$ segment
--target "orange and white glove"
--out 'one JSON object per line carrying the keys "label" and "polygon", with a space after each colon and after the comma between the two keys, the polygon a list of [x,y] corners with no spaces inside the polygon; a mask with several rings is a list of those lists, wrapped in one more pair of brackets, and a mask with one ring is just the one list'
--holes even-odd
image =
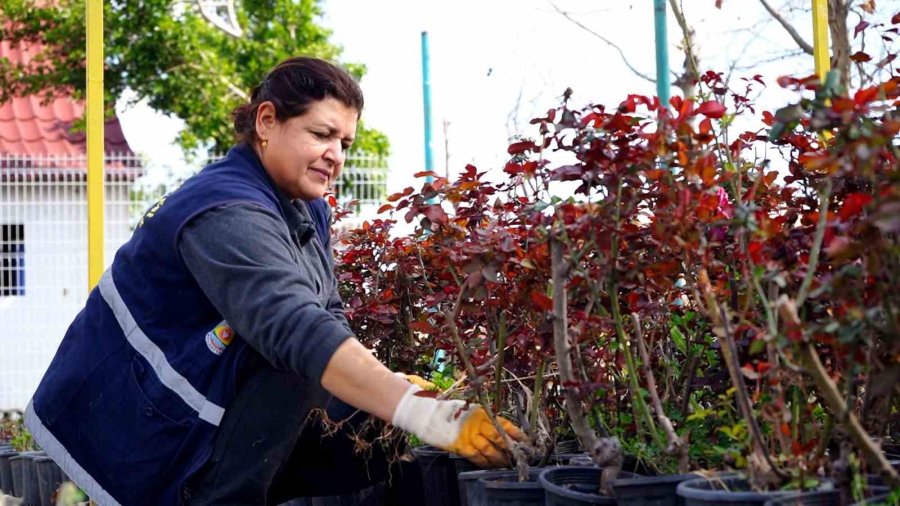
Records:
{"label": "orange and white glove", "polygon": [[394,374],[417,386],[418,386],[424,390],[431,391],[439,391],[440,389],[433,383],[418,375],[410,374],[399,372],[395,372]]}
{"label": "orange and white glove", "polygon": [[[420,387],[412,385],[402,398],[395,411],[392,421],[394,425],[415,435],[425,443],[461,455],[481,467],[503,467],[509,464],[504,440],[494,426],[483,408],[460,400],[438,400],[424,393]],[[524,441],[525,435],[520,429],[505,419],[498,417],[498,421],[503,429],[513,440]]]}

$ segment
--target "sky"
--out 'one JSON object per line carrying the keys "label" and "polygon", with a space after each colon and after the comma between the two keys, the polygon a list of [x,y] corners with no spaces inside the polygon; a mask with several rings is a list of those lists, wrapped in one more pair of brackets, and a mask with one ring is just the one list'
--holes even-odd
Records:
{"label": "sky", "polygon": [[[558,105],[564,89],[574,89],[574,104],[601,103],[615,106],[630,93],[655,95],[655,85],[631,72],[616,49],[558,13],[556,6],[593,31],[619,46],[630,64],[645,75],[655,75],[654,36],[652,0],[472,0],[439,1],[431,0],[323,0],[322,24],[333,31],[332,41],[343,47],[343,61],[366,64],[368,71],[361,84],[367,101],[363,115],[367,125],[385,132],[391,143],[389,193],[414,184],[413,174],[425,168],[424,144],[421,33],[427,30],[430,49],[433,147],[436,173],[454,175],[471,162],[481,170],[500,171],[510,136],[533,133],[527,122]],[[721,9],[715,8],[715,0],[681,0],[687,20],[695,29],[701,68],[725,71],[736,61],[735,77],[762,74],[770,85],[759,103],[771,109],[786,104],[789,96],[774,83],[783,74],[808,75],[813,72],[812,56],[768,60],[798,48],[785,31],[768,17],[756,0],[723,0]],[[134,149],[158,160],[176,160],[180,150],[172,144],[181,123],[139,105],[120,112],[123,128]],[[677,72],[681,66],[680,30],[670,10],[668,20],[670,67]],[[796,22],[797,31],[811,42],[812,22],[808,12],[784,13]],[[900,0],[877,0],[882,16],[900,10]],[[769,0],[778,6],[787,0]]]}

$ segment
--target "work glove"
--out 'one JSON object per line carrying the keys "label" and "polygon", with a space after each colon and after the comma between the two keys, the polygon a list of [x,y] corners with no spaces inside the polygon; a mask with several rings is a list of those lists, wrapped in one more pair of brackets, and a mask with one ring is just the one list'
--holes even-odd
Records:
{"label": "work glove", "polygon": [[440,389],[433,383],[417,375],[404,373],[400,372],[395,372],[394,374],[419,387],[424,390],[431,391],[439,391]]}
{"label": "work glove", "polygon": [[[497,431],[483,408],[460,400],[438,400],[426,393],[418,386],[412,385],[402,398],[393,416],[392,423],[396,426],[415,435],[425,443],[461,455],[481,467],[504,467],[509,465],[504,438]],[[508,420],[498,417],[497,420],[509,437],[516,441],[524,441],[525,434]]]}

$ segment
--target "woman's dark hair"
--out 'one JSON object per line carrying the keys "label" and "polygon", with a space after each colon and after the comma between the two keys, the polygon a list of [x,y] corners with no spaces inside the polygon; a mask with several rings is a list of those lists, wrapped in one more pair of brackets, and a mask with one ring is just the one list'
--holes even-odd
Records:
{"label": "woman's dark hair", "polygon": [[282,62],[272,69],[261,83],[252,90],[250,102],[237,107],[232,113],[237,142],[253,143],[257,138],[255,124],[259,105],[263,102],[270,101],[274,104],[277,118],[280,121],[305,114],[313,103],[329,97],[337,100],[361,114],[364,103],[362,91],[352,76],[345,70],[329,62],[314,57],[293,57]]}

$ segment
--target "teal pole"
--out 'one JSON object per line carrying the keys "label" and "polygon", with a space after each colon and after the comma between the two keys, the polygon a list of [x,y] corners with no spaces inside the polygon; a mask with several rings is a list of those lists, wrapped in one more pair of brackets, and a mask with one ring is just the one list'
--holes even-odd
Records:
{"label": "teal pole", "polygon": [[657,96],[658,96],[662,105],[667,107],[669,103],[670,93],[669,65],[668,58],[668,46],[666,16],[666,0],[654,0],[655,22],[656,69]]}
{"label": "teal pole", "polygon": [[[427,31],[421,31],[421,38],[422,66],[423,90],[424,120],[425,166],[425,170],[430,171],[434,171],[434,161],[432,145],[432,123],[431,100],[430,73],[430,61],[428,37]],[[425,180],[430,183],[433,178],[429,175]]]}

